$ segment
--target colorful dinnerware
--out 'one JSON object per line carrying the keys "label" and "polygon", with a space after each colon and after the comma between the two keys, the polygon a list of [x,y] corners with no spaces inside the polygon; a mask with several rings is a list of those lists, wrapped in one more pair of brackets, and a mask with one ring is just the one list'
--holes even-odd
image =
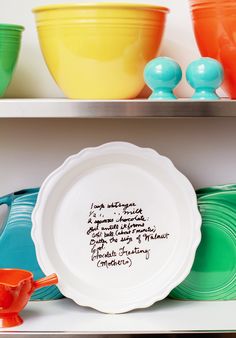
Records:
{"label": "colorful dinnerware", "polygon": [[45,180],[40,190],[38,200],[32,216],[33,221],[32,236],[35,244],[38,261],[45,274],[55,271],[60,277],[59,288],[63,294],[83,306],[88,306],[107,313],[122,313],[133,309],[146,307],[163,298],[188,275],[192,266],[196,249],[200,241],[200,232],[201,218],[198,210],[195,192],[189,181],[174,166],[170,160],[151,149],[141,148],[125,142],[113,142],[94,148],[88,148],[69,158]]}
{"label": "colorful dinnerware", "polygon": [[144,72],[144,78],[147,85],[151,88],[153,92],[149,99],[152,100],[173,100],[177,99],[173,92],[174,88],[178,85],[182,78],[182,72],[181,68],[177,62],[170,58],[166,57],[159,57],[150,61],[146,66]]}
{"label": "colorful dinnerware", "polygon": [[79,3],[75,4],[51,5],[38,8],[34,10],[39,38],[42,52],[47,65],[53,77],[66,96],[73,99],[129,99],[134,98],[140,93],[144,86],[143,71],[146,63],[156,56],[160,46],[164,29],[166,16],[168,9],[163,7],[144,4],[108,3]]}
{"label": "colorful dinnerware", "polygon": [[179,299],[204,300],[231,300],[236,299],[236,185],[226,185],[206,188],[198,190],[198,203],[202,218],[202,240],[197,250],[196,257],[191,271],[189,275],[176,289],[171,292],[170,296]]}
{"label": "colorful dinnerware", "polygon": [[[45,276],[39,266],[36,256],[34,244],[31,237],[31,227],[32,229],[31,215],[37,199],[39,188],[34,189],[26,189],[4,196],[0,198],[0,205],[5,204],[8,206],[9,210],[6,218],[0,230],[0,268],[13,268],[27,270],[31,271],[33,274],[35,279],[43,278]],[[30,300],[48,300],[62,298],[61,294],[56,286],[50,286],[41,290],[36,289],[32,295]]]}
{"label": "colorful dinnerware", "polygon": [[0,97],[3,96],[12,78],[17,62],[21,44],[21,38],[24,27],[18,25],[6,24],[0,24]]}
{"label": "colorful dinnerware", "polygon": [[27,304],[31,295],[36,289],[55,284],[58,282],[57,276],[53,274],[40,280],[34,281],[32,273],[28,271],[16,269],[0,269],[0,327],[3,328],[11,327],[19,325],[23,323],[23,321],[19,314]]}
{"label": "colorful dinnerware", "polygon": [[194,61],[189,65],[187,69],[186,74],[187,81],[190,85],[195,91],[191,99],[198,100],[207,100],[213,101],[221,99],[216,93],[216,89],[221,85],[223,81],[224,73],[223,69],[220,63],[216,60],[211,58],[205,57],[206,58],[201,58]]}
{"label": "colorful dinnerware", "polygon": [[235,61],[236,57],[236,4],[234,0],[190,0],[195,36],[202,56],[211,57],[221,62],[224,68],[225,74],[225,79],[223,87],[228,94],[232,99],[236,99],[236,65]]}

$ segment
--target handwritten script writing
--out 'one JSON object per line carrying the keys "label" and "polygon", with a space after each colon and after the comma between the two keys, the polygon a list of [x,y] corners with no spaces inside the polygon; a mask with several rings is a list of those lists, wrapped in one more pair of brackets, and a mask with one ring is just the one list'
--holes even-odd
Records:
{"label": "handwritten script writing", "polygon": [[88,226],[87,234],[89,238],[89,243],[91,255],[91,261],[96,263],[98,268],[109,268],[121,266],[131,267],[133,263],[133,259],[138,256],[142,257],[146,260],[149,260],[151,255],[151,249],[149,243],[158,240],[168,240],[170,235],[169,233],[159,233],[156,225],[150,225],[149,217],[147,217],[143,214],[143,210],[133,202],[117,202],[105,203],[92,203],[89,211],[88,222],[87,220]]}

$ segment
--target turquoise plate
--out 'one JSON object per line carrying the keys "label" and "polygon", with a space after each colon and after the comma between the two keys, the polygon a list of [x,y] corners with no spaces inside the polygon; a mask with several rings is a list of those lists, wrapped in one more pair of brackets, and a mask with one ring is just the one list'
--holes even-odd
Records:
{"label": "turquoise plate", "polygon": [[[31,271],[34,275],[34,278],[37,280],[45,276],[44,275],[37,262],[34,244],[31,238],[31,230],[32,224],[31,219],[31,215],[37,199],[39,189],[29,189],[20,191],[0,198],[0,205],[5,204],[7,205],[9,209],[8,214],[0,230],[0,268],[17,268]],[[35,291],[30,300],[49,300],[61,298],[61,294],[56,286],[49,286]]]}

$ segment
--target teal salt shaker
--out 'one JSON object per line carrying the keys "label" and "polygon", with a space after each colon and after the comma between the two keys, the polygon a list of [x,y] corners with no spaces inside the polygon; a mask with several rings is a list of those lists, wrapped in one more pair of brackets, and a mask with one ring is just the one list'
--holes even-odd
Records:
{"label": "teal salt shaker", "polygon": [[219,100],[220,98],[216,93],[216,89],[219,88],[223,81],[224,73],[222,65],[216,60],[208,57],[204,57],[194,61],[188,67],[186,73],[186,78],[191,87],[195,90],[195,92],[191,99],[198,100]]}
{"label": "teal salt shaker", "polygon": [[[20,191],[4,196],[0,198],[0,205],[6,204],[8,207],[8,214],[0,230],[0,268],[15,268],[32,271],[34,279],[37,280],[45,276],[39,266],[36,256],[35,248],[31,236],[31,229],[32,227],[31,216],[38,196],[39,188],[29,189]],[[63,297],[56,286],[49,286],[35,291],[30,300],[47,300],[58,299]]]}
{"label": "teal salt shaker", "polygon": [[177,99],[173,92],[176,86],[178,85],[182,78],[182,72],[181,68],[177,62],[172,59],[168,57],[159,57],[150,61],[146,66],[144,72],[144,78],[145,82],[149,88],[153,91],[152,95],[148,98],[151,100],[175,100]]}

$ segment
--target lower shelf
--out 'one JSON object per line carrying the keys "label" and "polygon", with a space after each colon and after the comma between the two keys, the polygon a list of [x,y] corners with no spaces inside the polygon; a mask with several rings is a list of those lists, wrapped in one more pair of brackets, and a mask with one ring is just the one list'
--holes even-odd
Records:
{"label": "lower shelf", "polygon": [[167,299],[154,305],[150,308],[138,310],[129,313],[118,315],[113,315],[103,314],[91,309],[81,307],[77,305],[72,301],[68,299],[45,302],[31,302],[21,314],[25,324],[12,329],[1,331],[1,334],[17,334],[21,333],[30,334],[39,334],[53,333],[67,336],[70,334],[140,334],[164,333],[207,332],[236,332],[236,301],[221,301],[207,302],[179,301]]}

